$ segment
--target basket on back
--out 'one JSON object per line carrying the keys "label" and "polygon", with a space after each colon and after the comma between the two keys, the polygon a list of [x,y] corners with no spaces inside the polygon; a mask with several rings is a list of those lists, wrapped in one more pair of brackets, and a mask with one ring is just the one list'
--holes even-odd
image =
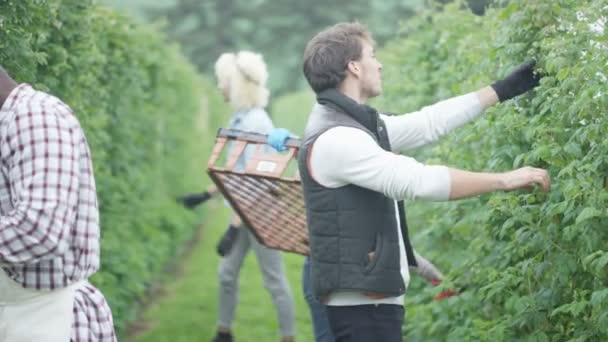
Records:
{"label": "basket on back", "polygon": [[[308,254],[308,234],[303,196],[300,179],[297,173],[297,153],[301,142],[296,139],[288,139],[285,145],[289,150],[280,154],[266,144],[267,137],[265,135],[228,129],[219,129],[216,141],[208,166],[208,173],[226,199],[241,218],[247,228],[251,230],[260,243],[270,248],[306,255]],[[247,155],[244,168],[240,159]]]}

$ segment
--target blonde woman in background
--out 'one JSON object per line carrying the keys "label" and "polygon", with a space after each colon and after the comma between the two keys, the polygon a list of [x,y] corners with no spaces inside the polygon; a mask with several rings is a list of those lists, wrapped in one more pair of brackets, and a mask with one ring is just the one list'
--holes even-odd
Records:
{"label": "blonde woman in background", "polygon": [[[231,326],[233,322],[238,298],[238,279],[241,266],[246,255],[251,248],[255,252],[262,274],[265,287],[270,293],[276,308],[283,342],[294,341],[295,330],[293,297],[285,275],[281,253],[261,245],[249,230],[242,228],[243,224],[238,215],[233,214],[231,221],[231,233],[224,237],[224,247],[218,273],[220,283],[218,311],[217,332],[213,342],[233,341]],[[267,134],[275,127],[265,109],[268,102],[269,92],[266,86],[268,75],[266,66],[261,55],[248,51],[241,51],[237,53],[223,53],[215,63],[215,71],[219,90],[234,110],[228,125],[232,129]],[[237,164],[237,168],[244,168],[250,153],[247,150]],[[213,193],[216,189],[209,189],[209,193]]]}

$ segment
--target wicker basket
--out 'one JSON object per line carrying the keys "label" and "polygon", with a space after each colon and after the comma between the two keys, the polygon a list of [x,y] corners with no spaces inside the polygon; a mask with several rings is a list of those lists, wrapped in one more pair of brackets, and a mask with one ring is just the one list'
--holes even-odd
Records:
{"label": "wicker basket", "polygon": [[[301,184],[297,171],[297,154],[301,141],[289,138],[285,144],[289,149],[283,153],[278,153],[266,145],[267,135],[220,128],[208,166],[208,173],[226,199],[261,244],[270,248],[305,255],[309,253],[305,208]],[[250,153],[244,170],[239,170],[237,162],[246,150]],[[231,153],[227,152],[229,144],[232,146]]]}

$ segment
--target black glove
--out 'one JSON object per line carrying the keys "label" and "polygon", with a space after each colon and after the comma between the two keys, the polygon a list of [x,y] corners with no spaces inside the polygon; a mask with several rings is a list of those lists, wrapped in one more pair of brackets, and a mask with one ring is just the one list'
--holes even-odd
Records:
{"label": "black glove", "polygon": [[241,229],[230,224],[218,243],[216,247],[218,254],[223,257],[227,255],[231,250],[233,246],[236,241],[238,234],[238,229]]}
{"label": "black glove", "polygon": [[530,60],[520,65],[507,76],[504,79],[497,81],[491,85],[498,96],[500,102],[503,102],[517,96],[522,94],[539,85],[540,75],[534,73],[535,60]]}
{"label": "black glove", "polygon": [[205,192],[193,194],[188,194],[177,198],[177,201],[189,209],[192,209],[210,199],[212,196],[209,192],[205,191]]}

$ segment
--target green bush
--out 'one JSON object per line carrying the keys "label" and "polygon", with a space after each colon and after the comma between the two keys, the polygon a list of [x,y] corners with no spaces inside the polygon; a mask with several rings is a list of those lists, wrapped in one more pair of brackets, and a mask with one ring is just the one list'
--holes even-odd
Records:
{"label": "green bush", "polygon": [[18,81],[30,83],[59,97],[72,107],[83,126],[92,149],[101,212],[102,232],[102,269],[91,280],[103,291],[112,307],[117,327],[122,328],[135,313],[134,304],[164,265],[196,228],[197,215],[186,211],[176,204],[174,199],[178,194],[203,189],[207,155],[211,149],[215,132],[210,127],[218,127],[221,114],[226,110],[218,97],[211,84],[199,78],[195,70],[182,56],[177,47],[169,43],[158,28],[139,24],[117,13],[94,5],[92,1],[24,0],[0,2],[0,62]]}
{"label": "green bush", "polygon": [[275,127],[281,127],[289,129],[294,134],[301,137],[303,135],[308,116],[315,101],[314,95],[312,91],[307,89],[301,91],[285,94],[273,100],[270,112]]}
{"label": "green bush", "polygon": [[423,290],[420,283],[414,282],[407,297],[408,313],[404,332],[408,341],[520,341],[608,341],[608,190],[608,141],[605,136],[608,131],[606,84],[608,43],[604,25],[608,16],[608,0],[570,0],[532,1],[512,0],[502,8],[489,10],[484,17],[476,17],[456,4],[422,14],[404,27],[404,37],[394,41],[381,51],[380,58],[384,62],[385,94],[376,106],[407,112],[448,97],[473,91],[506,74],[508,70],[530,57],[538,59],[538,69],[546,75],[534,93],[497,106],[473,123],[458,130],[435,145],[417,152],[416,156],[422,160],[478,171],[504,171],[525,165],[548,168],[553,179],[552,191],[546,194],[539,191],[494,194],[448,204],[412,204],[409,215],[418,250],[451,271],[447,286],[467,286],[460,296],[436,303],[429,298],[439,290]]}

